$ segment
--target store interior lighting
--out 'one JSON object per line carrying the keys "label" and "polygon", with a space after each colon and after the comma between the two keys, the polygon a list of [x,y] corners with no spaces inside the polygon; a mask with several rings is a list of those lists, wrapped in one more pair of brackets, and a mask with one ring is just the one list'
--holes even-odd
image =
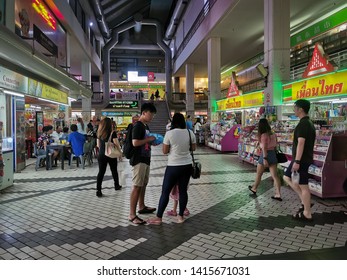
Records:
{"label": "store interior lighting", "polygon": [[3,92],[11,95],[20,97],[24,97],[24,94],[15,92],[13,91],[7,90],[3,90]]}

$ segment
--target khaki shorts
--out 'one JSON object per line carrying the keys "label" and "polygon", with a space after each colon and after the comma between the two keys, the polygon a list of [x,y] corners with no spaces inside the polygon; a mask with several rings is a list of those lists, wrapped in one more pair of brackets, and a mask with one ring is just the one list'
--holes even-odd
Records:
{"label": "khaki shorts", "polygon": [[139,163],[132,167],[133,176],[132,181],[134,186],[142,187],[147,185],[149,181],[150,166],[144,163]]}

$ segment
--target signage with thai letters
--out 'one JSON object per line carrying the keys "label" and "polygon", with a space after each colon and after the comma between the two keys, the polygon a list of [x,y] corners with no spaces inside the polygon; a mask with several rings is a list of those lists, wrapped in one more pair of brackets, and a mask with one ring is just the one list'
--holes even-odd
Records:
{"label": "signage with thai letters", "polygon": [[108,106],[105,108],[122,109],[137,109],[138,107],[138,101],[126,101],[116,100],[114,101],[110,101]]}
{"label": "signage with thai letters", "polygon": [[217,101],[217,111],[221,111],[233,109],[237,109],[253,107],[262,106],[264,103],[264,99],[262,90],[258,92],[250,93],[251,94],[246,94],[241,96],[233,97]]}
{"label": "signage with thai letters", "polygon": [[27,93],[28,89],[28,78],[22,75],[7,69],[0,66],[0,87],[2,87],[8,89],[13,90],[24,93]]}
{"label": "signage with thai letters", "polygon": [[292,84],[292,100],[295,100],[303,98],[312,98],[323,97],[334,96],[347,93],[347,71],[343,72],[340,72],[332,74],[329,74],[297,82]]}

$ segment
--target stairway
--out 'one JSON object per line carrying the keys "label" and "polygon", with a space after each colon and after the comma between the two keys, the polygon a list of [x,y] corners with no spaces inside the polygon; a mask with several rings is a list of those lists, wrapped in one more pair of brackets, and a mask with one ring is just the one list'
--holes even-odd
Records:
{"label": "stairway", "polygon": [[169,118],[169,114],[167,106],[165,100],[157,100],[159,101],[154,101],[154,104],[157,110],[157,112],[155,116],[149,125],[150,131],[153,133],[158,133],[164,136],[166,131],[166,125]]}

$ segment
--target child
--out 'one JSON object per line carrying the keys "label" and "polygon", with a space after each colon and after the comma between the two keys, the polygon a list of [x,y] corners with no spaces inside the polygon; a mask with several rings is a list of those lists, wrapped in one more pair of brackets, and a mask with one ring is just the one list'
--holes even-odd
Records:
{"label": "child", "polygon": [[[179,190],[178,185],[175,185],[172,190],[170,194],[170,196],[174,201],[173,209],[168,211],[167,210],[167,215],[170,216],[177,216],[177,208],[179,197]],[[187,207],[184,211],[184,216],[189,216],[190,214],[190,213]]]}

